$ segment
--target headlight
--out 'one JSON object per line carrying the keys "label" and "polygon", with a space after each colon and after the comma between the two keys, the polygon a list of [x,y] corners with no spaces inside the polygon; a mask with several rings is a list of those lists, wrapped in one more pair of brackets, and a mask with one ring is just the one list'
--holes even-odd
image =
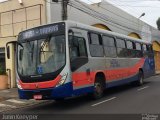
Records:
{"label": "headlight", "polygon": [[18,79],[17,82],[17,86],[19,89],[23,89],[20,84]]}
{"label": "headlight", "polygon": [[61,78],[59,82],[56,86],[57,87],[64,84],[67,78],[68,74],[64,74]]}

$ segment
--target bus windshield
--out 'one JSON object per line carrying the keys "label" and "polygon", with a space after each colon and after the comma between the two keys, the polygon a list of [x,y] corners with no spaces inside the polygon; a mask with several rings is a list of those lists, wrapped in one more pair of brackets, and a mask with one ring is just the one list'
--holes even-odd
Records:
{"label": "bus windshield", "polygon": [[66,54],[65,49],[65,35],[54,35],[56,36],[51,36],[41,39],[29,41],[23,42],[18,45],[17,57],[17,61],[18,73],[23,76],[39,75],[48,73],[52,73],[55,72],[61,68],[65,65],[65,58]]}

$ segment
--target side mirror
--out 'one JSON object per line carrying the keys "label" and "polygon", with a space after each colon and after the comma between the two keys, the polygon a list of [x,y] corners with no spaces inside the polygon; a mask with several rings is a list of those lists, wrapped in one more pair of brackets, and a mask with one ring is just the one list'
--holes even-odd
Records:
{"label": "side mirror", "polygon": [[6,46],[7,58],[10,59],[10,48],[9,44],[13,44],[15,47],[17,43],[17,41],[11,41],[7,43]]}
{"label": "side mirror", "polygon": [[10,46],[7,46],[7,59],[10,59]]}

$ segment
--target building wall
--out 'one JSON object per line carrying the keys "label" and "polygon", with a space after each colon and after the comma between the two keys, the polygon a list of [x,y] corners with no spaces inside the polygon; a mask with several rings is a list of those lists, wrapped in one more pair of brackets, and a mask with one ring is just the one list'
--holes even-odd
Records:
{"label": "building wall", "polygon": [[156,66],[155,67],[157,72],[159,73],[160,71],[160,45],[157,41],[153,41],[153,48],[155,56],[154,55],[155,59],[155,64]]}
{"label": "building wall", "polygon": [[[17,40],[17,36],[19,33],[20,32],[26,29],[27,29],[44,24],[46,24],[46,5],[44,0],[23,0],[23,5],[19,4],[18,0],[8,0],[8,1],[0,3],[0,48],[4,48],[4,46],[6,50],[6,43],[10,41],[14,41]],[[6,69],[8,73],[9,78],[11,78],[8,81],[9,86],[14,87],[16,87],[15,80],[15,57],[14,48],[13,44],[10,44],[10,59],[7,59],[7,56],[6,59]]]}
{"label": "building wall", "polygon": [[[103,1],[97,4],[90,5],[80,2],[76,2],[79,0],[74,0],[76,1],[70,1],[72,6],[69,5],[68,8],[68,19],[90,25],[94,25],[98,23],[98,24],[102,24],[108,27],[111,31],[116,32],[123,34],[128,35],[131,33],[135,33],[141,37],[139,38],[141,38],[148,41],[156,40],[160,42],[160,32],[156,29],[144,22],[139,19],[136,18],[120,9],[112,5],[107,5],[110,4],[103,0]],[[50,14],[51,22],[54,22],[62,20],[61,17],[61,13],[62,13],[61,9],[61,5],[59,2],[58,4],[54,3],[55,4],[50,4]],[[84,11],[87,11],[87,13],[84,13]],[[78,7],[78,9],[76,8],[74,7]],[[87,6],[88,8],[84,7]],[[103,17],[103,21],[102,19]]]}
{"label": "building wall", "polygon": [[14,36],[18,35],[19,32],[26,29],[39,25],[43,23],[47,23],[44,21],[46,21],[44,16],[45,12],[45,5],[44,0],[25,0],[22,6],[18,2],[18,0],[10,0],[6,2],[0,4],[0,37]]}
{"label": "building wall", "polygon": [[[80,2],[77,0],[73,1],[69,1],[71,2],[71,5],[68,6],[68,19],[90,25],[93,25],[99,28],[106,29],[108,29],[114,32],[120,33],[126,35],[137,38],[145,40],[151,42],[155,41],[159,43],[160,43],[160,31],[137,18],[134,17],[120,9],[112,5],[108,3],[104,0],[101,2],[96,4],[90,5]],[[51,22],[55,22],[61,20],[61,4],[59,3],[57,4],[55,3],[50,5],[50,14]],[[156,68],[158,68],[160,66],[157,61],[160,60],[160,55],[155,54],[156,58]],[[155,47],[155,46],[156,45],[152,46]],[[157,48],[152,48],[155,49]]]}

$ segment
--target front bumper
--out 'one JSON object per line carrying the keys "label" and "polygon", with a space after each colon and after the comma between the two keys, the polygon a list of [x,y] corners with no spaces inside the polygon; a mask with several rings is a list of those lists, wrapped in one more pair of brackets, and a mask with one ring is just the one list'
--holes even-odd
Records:
{"label": "front bumper", "polygon": [[62,98],[71,97],[73,93],[73,90],[72,83],[67,83],[58,87],[52,88],[41,89],[29,90],[18,89],[19,97],[21,99],[33,99],[34,97],[34,95],[42,95],[42,100],[46,100],[53,99]]}

